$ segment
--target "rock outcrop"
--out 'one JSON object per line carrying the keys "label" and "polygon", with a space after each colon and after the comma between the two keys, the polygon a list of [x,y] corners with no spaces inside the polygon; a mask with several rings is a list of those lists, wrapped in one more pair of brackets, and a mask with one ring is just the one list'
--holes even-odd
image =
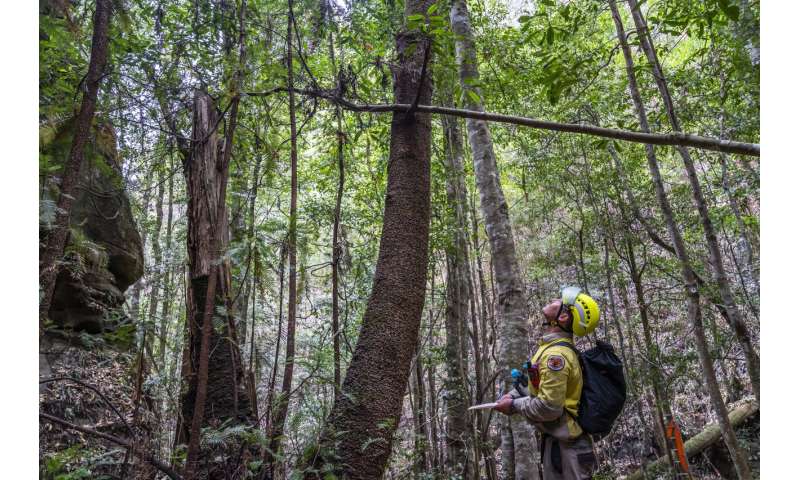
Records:
{"label": "rock outcrop", "polygon": [[[124,302],[124,291],[142,276],[144,264],[142,242],[131,211],[130,202],[125,192],[114,131],[110,124],[98,121],[93,128],[90,144],[86,149],[80,183],[70,218],[70,232],[65,254],[65,264],[58,276],[49,318],[59,327],[96,333],[112,329],[122,316],[120,307]],[[54,217],[54,209],[58,194],[58,170],[67,157],[72,139],[73,121],[67,121],[56,127],[43,127],[40,142],[40,167],[56,170],[53,180],[44,185],[40,206],[40,238],[46,237],[50,220]]]}

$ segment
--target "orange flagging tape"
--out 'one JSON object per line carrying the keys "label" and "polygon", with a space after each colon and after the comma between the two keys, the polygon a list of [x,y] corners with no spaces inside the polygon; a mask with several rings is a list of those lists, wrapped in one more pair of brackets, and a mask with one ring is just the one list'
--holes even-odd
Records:
{"label": "orange flagging tape", "polygon": [[685,473],[689,473],[689,468],[681,435],[680,430],[671,418],[667,426],[667,437],[671,439],[674,442],[679,462]]}

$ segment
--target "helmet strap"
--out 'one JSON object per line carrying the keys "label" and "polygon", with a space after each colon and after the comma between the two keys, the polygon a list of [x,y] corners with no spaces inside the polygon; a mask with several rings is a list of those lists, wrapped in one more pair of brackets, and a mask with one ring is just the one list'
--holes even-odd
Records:
{"label": "helmet strap", "polygon": [[563,331],[570,334],[573,334],[572,328],[572,324],[570,321],[567,325],[567,327],[563,326],[560,322],[557,322],[557,326]]}

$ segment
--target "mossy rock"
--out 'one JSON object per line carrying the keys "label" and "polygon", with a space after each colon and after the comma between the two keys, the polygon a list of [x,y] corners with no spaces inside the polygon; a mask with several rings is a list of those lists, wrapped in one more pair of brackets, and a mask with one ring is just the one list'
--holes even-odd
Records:
{"label": "mossy rock", "polygon": [[[124,302],[124,291],[142,276],[144,263],[142,243],[124,187],[114,129],[110,123],[96,120],[86,149],[79,183],[70,215],[70,233],[65,253],[65,266],[58,276],[50,316],[57,325],[96,333],[103,330],[110,312],[119,308]],[[46,238],[48,228],[47,221],[53,217],[45,211],[53,208],[58,197],[61,174],[71,146],[74,126],[74,118],[57,124],[47,124],[40,127],[40,171],[49,178],[43,189],[42,207],[43,213],[40,222],[40,238]]]}

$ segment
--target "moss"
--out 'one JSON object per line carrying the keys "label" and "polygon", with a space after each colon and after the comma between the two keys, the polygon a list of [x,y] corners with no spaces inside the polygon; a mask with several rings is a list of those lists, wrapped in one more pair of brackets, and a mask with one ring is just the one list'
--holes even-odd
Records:
{"label": "moss", "polygon": [[65,256],[75,258],[83,266],[88,270],[95,271],[108,268],[109,259],[108,254],[102,246],[88,239],[83,231],[80,228],[70,227],[70,239],[65,250]]}
{"label": "moss", "polygon": [[[98,117],[94,122],[91,135],[84,152],[84,168],[90,168],[100,175],[109,179],[115,188],[122,188],[123,182],[118,170],[120,161],[117,145],[116,134],[111,123]],[[49,174],[60,174],[68,158],[72,143],[75,121],[74,117],[61,122],[53,121],[40,125],[39,132],[40,161],[39,165],[40,173]]]}

